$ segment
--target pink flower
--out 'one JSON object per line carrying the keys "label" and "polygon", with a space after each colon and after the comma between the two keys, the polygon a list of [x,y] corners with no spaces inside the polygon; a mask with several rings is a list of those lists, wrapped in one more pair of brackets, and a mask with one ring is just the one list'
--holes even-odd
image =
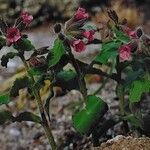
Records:
{"label": "pink flower", "polygon": [[86,11],[84,8],[80,8],[80,6],[74,16],[75,20],[79,20],[86,19],[89,17],[88,13],[86,13]]}
{"label": "pink flower", "polygon": [[8,28],[6,33],[6,37],[7,41],[9,44],[17,42],[21,37],[21,34],[18,28],[14,27],[10,27],[12,28]]}
{"label": "pink flower", "polygon": [[136,31],[134,31],[130,28],[128,27],[124,27],[123,30],[129,37],[133,38],[137,38]]}
{"label": "pink flower", "polygon": [[29,25],[32,21],[33,20],[33,16],[28,13],[29,12],[23,11],[20,16],[20,17],[22,20],[22,21],[25,25]]}
{"label": "pink flower", "polygon": [[94,30],[88,30],[90,31],[85,31],[82,33],[84,37],[85,37],[89,40],[87,41],[93,41],[94,40],[94,36],[95,32]]}
{"label": "pink flower", "polygon": [[82,40],[78,39],[79,40],[75,40],[72,42],[72,46],[76,52],[80,52],[84,51],[86,47],[84,42]]}
{"label": "pink flower", "polygon": [[131,47],[128,43],[127,45],[124,45],[119,48],[119,56],[121,61],[125,61],[130,59],[131,53]]}

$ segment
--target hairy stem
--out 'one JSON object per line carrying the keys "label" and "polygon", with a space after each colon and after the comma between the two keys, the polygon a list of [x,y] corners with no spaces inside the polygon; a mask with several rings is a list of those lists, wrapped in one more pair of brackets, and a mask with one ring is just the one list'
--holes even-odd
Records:
{"label": "hairy stem", "polygon": [[123,117],[124,113],[124,90],[122,84],[118,84],[117,89],[117,95],[119,99],[119,102],[120,112]]}
{"label": "hairy stem", "polygon": [[[108,76],[103,82],[99,88],[94,92],[94,95],[98,94],[105,86],[109,78]],[[109,73],[111,76],[112,73],[114,68],[114,64],[115,64],[113,60]]]}
{"label": "hairy stem", "polygon": [[86,75],[82,73],[84,72],[82,72],[78,63],[74,57],[74,55],[72,54],[70,46],[66,38],[64,41],[64,46],[65,46],[70,57],[71,62],[76,71],[78,78],[78,82],[80,90],[83,96],[84,100],[86,100],[87,95],[87,91],[85,82],[84,77]]}
{"label": "hairy stem", "polygon": [[30,77],[32,83],[31,84],[31,88],[33,92],[35,99],[36,99],[39,110],[41,117],[42,121],[42,125],[44,129],[46,135],[48,139],[51,146],[52,150],[57,150],[57,146],[54,139],[52,132],[47,120],[44,109],[43,105],[39,92],[39,90],[38,90],[34,87],[33,86],[35,83],[34,77],[29,73],[28,72],[30,68],[29,67],[24,57],[25,56],[21,56],[21,58],[25,67],[29,77]]}

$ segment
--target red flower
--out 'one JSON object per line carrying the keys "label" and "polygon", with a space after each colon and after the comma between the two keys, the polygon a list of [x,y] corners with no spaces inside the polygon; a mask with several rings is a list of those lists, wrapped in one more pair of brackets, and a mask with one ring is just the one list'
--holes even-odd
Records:
{"label": "red flower", "polygon": [[72,42],[72,46],[76,52],[80,52],[84,51],[86,47],[84,42],[82,40],[78,39],[79,40],[75,40]]}
{"label": "red flower", "polygon": [[10,27],[12,28],[8,28],[6,33],[6,37],[7,41],[9,44],[17,42],[21,37],[21,34],[18,28],[14,27]]}
{"label": "red flower", "polygon": [[124,45],[119,48],[119,56],[121,61],[125,61],[130,59],[131,53],[131,47],[128,43],[127,45]]}
{"label": "red flower", "polygon": [[80,6],[74,16],[75,20],[79,20],[86,19],[89,17],[88,13],[86,13],[86,11],[84,8],[80,8]]}
{"label": "red flower", "polygon": [[29,12],[23,11],[20,16],[20,17],[22,20],[22,21],[25,25],[29,25],[32,21],[33,20],[33,16],[28,13]]}
{"label": "red flower", "polygon": [[82,33],[84,37],[85,37],[89,40],[87,41],[93,41],[94,40],[94,36],[95,32],[94,30],[88,30],[90,31],[85,31]]}

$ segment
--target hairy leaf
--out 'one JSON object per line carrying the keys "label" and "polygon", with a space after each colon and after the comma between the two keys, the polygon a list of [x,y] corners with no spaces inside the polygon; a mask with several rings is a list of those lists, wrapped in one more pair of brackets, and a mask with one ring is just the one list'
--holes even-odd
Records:
{"label": "hairy leaf", "polygon": [[8,26],[5,21],[5,20],[0,18],[0,30],[5,34],[7,30]]}
{"label": "hairy leaf", "polygon": [[19,114],[18,116],[14,117],[10,111],[1,111],[0,114],[0,124],[3,124],[7,122],[7,121],[12,122],[18,122],[27,121],[31,121],[37,123],[41,123],[41,121],[40,117],[30,112],[24,112]]}
{"label": "hairy leaf", "polygon": [[74,113],[73,120],[73,124],[77,131],[83,134],[90,134],[92,129],[103,115],[105,114],[108,109],[108,106],[107,105],[102,99],[97,97],[93,95],[91,95],[87,97],[86,106],[86,107],[79,112],[78,111],[75,115]]}
{"label": "hairy leaf", "polygon": [[10,91],[10,95],[11,97],[15,97],[19,95],[19,90],[24,88],[29,87],[30,81],[29,83],[29,78],[26,76],[25,76],[21,78],[18,78],[15,80],[13,85]]}
{"label": "hairy leaf", "polygon": [[31,69],[27,72],[30,74],[34,76],[39,76],[43,74],[43,71],[41,69],[37,68],[29,68]]}
{"label": "hairy leaf", "polygon": [[48,66],[51,67],[57,64],[61,58],[64,53],[65,53],[65,49],[61,40],[57,39],[56,39],[54,43],[54,45],[52,49],[50,51],[48,55]]}
{"label": "hairy leaf", "polygon": [[66,71],[60,71],[56,76],[56,80],[55,85],[62,87],[62,88],[70,90],[75,89],[79,89],[78,80],[77,79],[77,75],[74,71],[70,70]]}
{"label": "hairy leaf", "polygon": [[132,114],[129,115],[124,117],[124,119],[130,122],[130,124],[134,126],[135,127],[141,127],[142,123],[141,120],[140,120],[135,116]]}
{"label": "hairy leaf", "polygon": [[131,85],[133,81],[134,81],[143,76],[144,74],[144,70],[140,68],[141,69],[134,71],[130,71],[129,74],[128,72],[126,77],[125,80],[125,86],[127,87]]}
{"label": "hairy leaf", "polygon": [[1,35],[0,37],[0,51],[3,47],[4,46],[6,45],[6,41]]}
{"label": "hairy leaf", "polygon": [[108,64],[107,63],[110,58],[115,58],[118,54],[118,49],[121,44],[120,42],[111,41],[111,42],[104,43],[102,44],[102,48],[101,52],[97,55],[94,61],[98,63]]}
{"label": "hairy leaf", "polygon": [[129,42],[130,40],[131,39],[127,36],[129,35],[127,35],[122,31],[116,28],[114,28],[113,31],[114,32],[117,39],[118,40],[125,44]]}
{"label": "hairy leaf", "polygon": [[131,86],[131,88],[129,92],[129,98],[130,102],[134,103],[135,102],[139,102],[141,98],[142,94],[150,91],[150,80],[137,80],[133,82]]}
{"label": "hairy leaf", "polygon": [[0,105],[4,104],[8,104],[10,102],[10,98],[9,94],[4,94],[0,95]]}
{"label": "hairy leaf", "polygon": [[11,52],[7,53],[7,54],[2,56],[1,61],[1,65],[5,67],[7,67],[7,63],[9,62],[9,59],[13,59],[14,57],[18,55],[18,53]]}
{"label": "hairy leaf", "polygon": [[12,112],[6,111],[1,111],[0,114],[0,124],[4,124],[4,123],[13,119],[13,117],[11,113]]}
{"label": "hairy leaf", "polygon": [[38,123],[41,123],[41,121],[40,117],[30,112],[22,112],[24,113],[20,113],[17,117],[14,117],[12,121],[14,122],[18,121],[16,122],[29,121],[30,121]]}
{"label": "hairy leaf", "polygon": [[15,43],[14,48],[21,51],[30,51],[35,49],[36,48],[32,45],[31,41],[30,41],[26,38],[20,38],[22,39],[18,41],[20,42]]}

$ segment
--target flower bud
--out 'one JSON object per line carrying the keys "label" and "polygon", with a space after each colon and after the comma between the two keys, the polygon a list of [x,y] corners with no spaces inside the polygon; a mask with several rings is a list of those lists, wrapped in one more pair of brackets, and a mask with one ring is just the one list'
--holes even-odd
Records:
{"label": "flower bud", "polygon": [[54,30],[55,33],[60,33],[61,29],[61,25],[62,24],[58,23],[56,25],[55,23]]}
{"label": "flower bud", "polygon": [[136,35],[140,38],[143,34],[143,32],[141,28],[138,28],[136,31]]}

